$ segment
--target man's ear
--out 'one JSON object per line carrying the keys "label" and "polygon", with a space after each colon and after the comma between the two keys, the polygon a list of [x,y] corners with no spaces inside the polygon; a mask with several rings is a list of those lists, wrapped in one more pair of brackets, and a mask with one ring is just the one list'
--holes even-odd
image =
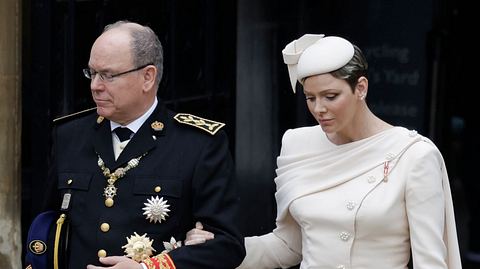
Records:
{"label": "man's ear", "polygon": [[150,65],[146,67],[143,75],[144,83],[144,90],[148,90],[147,91],[154,88],[155,81],[157,73],[157,69],[154,65]]}

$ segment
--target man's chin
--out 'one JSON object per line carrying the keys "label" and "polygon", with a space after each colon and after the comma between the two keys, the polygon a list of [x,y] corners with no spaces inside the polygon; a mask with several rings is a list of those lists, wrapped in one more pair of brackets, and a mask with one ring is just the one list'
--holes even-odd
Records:
{"label": "man's chin", "polygon": [[96,110],[98,115],[106,118],[110,118],[109,117],[111,114],[111,109],[108,109],[108,108],[97,105],[97,109]]}

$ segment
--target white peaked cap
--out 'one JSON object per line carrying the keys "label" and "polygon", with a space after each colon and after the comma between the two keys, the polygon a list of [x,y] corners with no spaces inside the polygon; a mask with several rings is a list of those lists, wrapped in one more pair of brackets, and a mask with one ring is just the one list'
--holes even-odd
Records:
{"label": "white peaked cap", "polygon": [[325,37],[325,35],[306,34],[300,38],[289,43],[282,51],[284,62],[288,66],[289,76],[294,93],[297,80],[302,83],[303,79],[310,76],[332,72],[346,65],[352,58],[354,54],[354,47],[349,41],[343,38],[335,36],[331,36]]}

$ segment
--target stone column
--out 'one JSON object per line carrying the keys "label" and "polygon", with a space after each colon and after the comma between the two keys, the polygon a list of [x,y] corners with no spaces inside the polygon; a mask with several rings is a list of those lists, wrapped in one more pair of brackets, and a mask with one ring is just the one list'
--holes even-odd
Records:
{"label": "stone column", "polygon": [[21,179],[20,174],[21,132],[21,20],[21,0],[0,0],[0,7],[0,215],[0,269],[16,269],[21,268],[22,251],[21,232]]}

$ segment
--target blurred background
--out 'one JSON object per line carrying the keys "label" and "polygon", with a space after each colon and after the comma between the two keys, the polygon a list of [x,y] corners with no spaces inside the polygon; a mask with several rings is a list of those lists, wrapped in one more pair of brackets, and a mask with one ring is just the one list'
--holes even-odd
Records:
{"label": "blurred background", "polygon": [[[15,4],[19,16],[15,25],[4,25],[6,29],[18,26],[21,64],[18,68],[22,75],[18,85],[21,129],[19,173],[18,180],[22,182],[17,200],[21,200],[21,243],[23,245],[30,221],[39,212],[46,180],[51,137],[52,119],[93,107],[88,81],[80,71],[87,66],[91,45],[106,24],[125,19],[148,25],[158,34],[164,48],[165,71],[158,95],[171,109],[225,122],[236,167],[236,176],[241,188],[243,231],[246,236],[263,234],[273,230],[275,217],[274,182],[277,155],[280,149],[282,135],[286,129],[316,124],[306,108],[302,90],[292,93],[286,67],[283,63],[281,51],[287,43],[307,33],[343,36],[361,47],[368,58],[370,87],[367,102],[377,115],[393,124],[415,129],[435,142],[445,158],[451,183],[464,268],[480,269],[480,263],[467,258],[477,251],[480,258],[479,216],[480,212],[480,177],[477,171],[480,149],[478,138],[478,110],[479,97],[478,80],[479,52],[474,29],[473,1],[453,0],[394,1],[378,0],[351,1],[339,0],[236,0],[136,0],[0,0]],[[2,265],[0,255],[0,268],[16,268]]]}

